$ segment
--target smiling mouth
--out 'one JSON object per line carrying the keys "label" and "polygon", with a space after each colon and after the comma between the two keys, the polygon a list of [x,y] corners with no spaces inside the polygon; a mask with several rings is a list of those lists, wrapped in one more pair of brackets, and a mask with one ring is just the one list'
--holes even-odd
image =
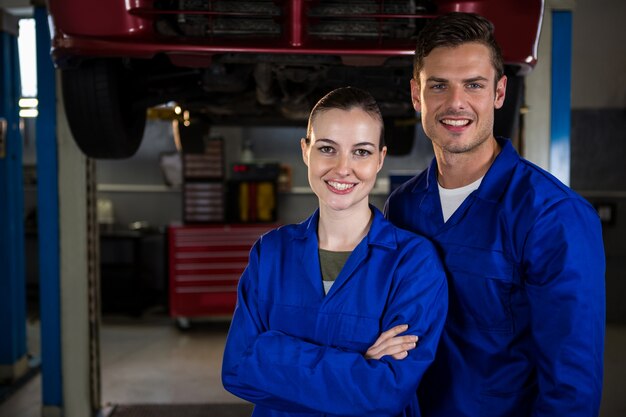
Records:
{"label": "smiling mouth", "polygon": [[471,121],[467,119],[460,119],[462,120],[454,119],[442,119],[441,122],[442,124],[454,127],[461,127],[469,125]]}
{"label": "smiling mouth", "polygon": [[343,183],[332,181],[327,181],[326,183],[333,188],[339,191],[345,191],[354,187],[356,185],[352,183]]}

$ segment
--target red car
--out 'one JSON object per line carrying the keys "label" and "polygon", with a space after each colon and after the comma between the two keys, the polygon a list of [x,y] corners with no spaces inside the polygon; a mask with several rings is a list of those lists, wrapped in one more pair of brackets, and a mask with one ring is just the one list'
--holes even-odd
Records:
{"label": "red car", "polygon": [[94,158],[123,158],[133,155],[141,142],[148,107],[174,101],[192,115],[212,124],[295,124],[303,127],[312,103],[332,88],[349,85],[365,88],[377,98],[385,116],[391,153],[405,153],[411,146],[416,118],[411,104],[409,88],[415,39],[427,20],[450,11],[478,12],[492,21],[507,64],[507,74],[518,82],[510,82],[506,110],[498,112],[495,129],[508,136],[514,128],[521,97],[523,76],[534,66],[543,10],[543,0],[267,0],[231,1],[211,0],[48,0],[54,31],[52,54],[56,66],[61,69],[64,101],[68,120],[76,141],[84,153]]}

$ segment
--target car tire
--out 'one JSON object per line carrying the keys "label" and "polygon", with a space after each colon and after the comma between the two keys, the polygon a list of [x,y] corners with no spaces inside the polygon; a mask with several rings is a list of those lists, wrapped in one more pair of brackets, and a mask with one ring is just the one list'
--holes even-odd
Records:
{"label": "car tire", "polygon": [[136,153],[142,139],[146,121],[146,106],[141,104],[141,95],[137,88],[134,74],[125,68],[120,60],[104,59],[95,59],[81,63],[79,67],[62,70],[62,90],[66,116],[75,141],[83,153],[90,157],[100,159],[120,159],[130,157]]}

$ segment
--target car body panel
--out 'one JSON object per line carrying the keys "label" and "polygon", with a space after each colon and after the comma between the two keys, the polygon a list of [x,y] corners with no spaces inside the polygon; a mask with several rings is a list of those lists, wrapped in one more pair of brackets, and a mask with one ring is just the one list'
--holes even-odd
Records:
{"label": "car body panel", "polygon": [[[406,37],[386,37],[384,31],[393,25],[405,26],[408,31],[412,22],[425,21],[440,14],[452,11],[474,12],[485,16],[494,23],[496,37],[502,48],[506,63],[517,65],[522,73],[530,71],[536,62],[538,41],[543,9],[543,0],[530,0],[522,2],[515,0],[440,0],[432,5],[437,8],[434,12],[406,13],[338,10],[324,15],[314,13],[322,2],[299,0],[268,2],[268,10],[236,11],[211,10],[211,1],[193,3],[202,5],[202,10],[160,10],[155,7],[157,0],[112,1],[90,0],[48,0],[55,30],[52,47],[55,63],[62,66],[67,59],[74,57],[118,57],[151,58],[159,54],[171,56],[174,64],[191,67],[206,66],[212,55],[225,53],[290,54],[309,55],[318,54],[345,57],[344,63],[350,65],[379,62],[381,57],[408,56],[413,55],[415,30]],[[157,29],[157,25],[168,19],[184,20],[190,17],[206,20],[204,27],[213,32],[200,36],[185,36],[167,35]],[[374,28],[360,39],[351,34],[340,33],[321,36],[314,31],[321,23],[340,20],[356,22],[356,26],[370,22]],[[254,37],[252,29],[249,36],[233,33],[220,33],[215,22],[220,21],[265,22],[266,33]],[[356,56],[361,59],[349,59]]]}

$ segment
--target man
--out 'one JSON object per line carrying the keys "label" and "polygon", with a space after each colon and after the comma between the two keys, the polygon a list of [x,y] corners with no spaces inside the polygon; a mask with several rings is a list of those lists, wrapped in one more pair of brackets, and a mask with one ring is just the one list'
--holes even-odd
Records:
{"label": "man", "polygon": [[418,394],[423,415],[428,417],[495,416],[597,416],[601,395],[605,309],[603,244],[599,219],[592,206],[548,173],[520,157],[507,139],[493,137],[494,110],[504,105],[507,78],[503,74],[503,60],[489,21],[474,14],[452,13],[433,20],[421,33],[417,42],[414,73],[411,89],[414,108],[421,114],[424,131],[432,142],[435,157],[430,167],[395,191],[386,202],[385,213],[394,224],[432,238],[442,256],[449,278],[449,312],[435,361],[422,382]]}

